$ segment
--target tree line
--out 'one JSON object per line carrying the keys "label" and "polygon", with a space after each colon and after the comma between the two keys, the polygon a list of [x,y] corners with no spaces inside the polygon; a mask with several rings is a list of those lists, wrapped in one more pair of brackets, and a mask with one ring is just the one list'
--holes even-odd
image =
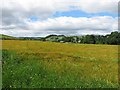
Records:
{"label": "tree line", "polygon": [[91,35],[77,36],[71,36],[57,35],[50,35],[44,38],[39,39],[42,41],[47,41],[62,42],[67,42],[76,43],[91,44],[107,44],[116,45],[120,45],[120,32],[116,31],[115,32],[111,32],[111,34],[103,35]]}
{"label": "tree line", "polygon": [[56,42],[71,43],[75,43],[90,44],[107,44],[116,45],[120,45],[120,32],[116,31],[115,32],[111,32],[111,34],[103,35],[91,35],[77,36],[72,36],[58,35],[49,35],[45,37],[15,37],[4,35],[1,34],[0,40],[33,40],[48,41]]}

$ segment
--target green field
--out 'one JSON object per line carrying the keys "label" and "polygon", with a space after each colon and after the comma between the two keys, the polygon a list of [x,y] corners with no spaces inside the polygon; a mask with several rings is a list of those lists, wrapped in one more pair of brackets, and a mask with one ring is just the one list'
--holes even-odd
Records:
{"label": "green field", "polygon": [[2,72],[3,78],[3,88],[117,88],[118,86],[118,46],[116,45],[104,45],[84,44],[60,43],[50,42],[30,41],[10,40],[3,40],[2,43],[2,54],[3,60],[2,58],[3,74]]}
{"label": "green field", "polygon": [[18,39],[15,37],[2,34],[0,34],[0,39],[4,39],[11,40]]}

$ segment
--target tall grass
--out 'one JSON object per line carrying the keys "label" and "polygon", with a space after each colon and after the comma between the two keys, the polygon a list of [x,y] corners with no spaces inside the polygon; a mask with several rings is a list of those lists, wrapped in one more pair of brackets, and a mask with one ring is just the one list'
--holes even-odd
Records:
{"label": "tall grass", "polygon": [[[6,88],[117,88],[118,86],[118,75],[117,54],[118,54],[117,50],[117,46],[105,45],[86,45],[80,44],[82,45],[76,44],[68,44],[54,43],[48,42],[28,41],[19,41],[15,40],[17,41],[3,41],[3,51],[2,49],[3,54],[3,58],[2,62],[3,68],[3,87]],[[9,46],[10,42],[11,42],[13,46]]]}

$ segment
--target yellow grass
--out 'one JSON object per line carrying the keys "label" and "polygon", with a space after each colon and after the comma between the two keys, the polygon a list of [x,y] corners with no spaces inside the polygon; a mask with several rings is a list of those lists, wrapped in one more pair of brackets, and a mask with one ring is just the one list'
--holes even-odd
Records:
{"label": "yellow grass", "polygon": [[58,73],[61,74],[65,73],[65,69],[71,72],[71,74],[76,74],[76,76],[89,81],[90,80],[100,80],[105,81],[112,86],[118,84],[118,46],[116,45],[101,45],[85,44],[81,44],[63,43],[48,42],[34,41],[29,41],[11,40],[3,40],[2,43],[2,49],[13,50],[19,53],[27,56],[28,55],[32,55],[43,58],[44,59],[45,67]]}

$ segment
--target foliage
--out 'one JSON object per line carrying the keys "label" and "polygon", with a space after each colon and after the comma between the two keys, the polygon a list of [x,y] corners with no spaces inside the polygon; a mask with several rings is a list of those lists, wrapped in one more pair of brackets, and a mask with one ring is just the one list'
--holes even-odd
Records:
{"label": "foliage", "polygon": [[120,33],[116,32],[113,32],[109,35],[107,35],[107,43],[110,44],[119,44],[120,46]]}
{"label": "foliage", "polygon": [[55,35],[50,35],[44,38],[46,39],[43,41],[49,41],[60,42],[61,41],[66,42],[77,43],[92,44],[108,44],[119,45],[120,43],[120,33],[116,31],[117,32],[111,32],[113,33],[104,36],[102,35],[87,35],[79,37],[80,36],[63,36],[63,38],[61,39],[59,39],[59,36]]}
{"label": "foliage", "polygon": [[77,36],[71,36],[57,35],[49,35],[45,37],[21,37],[17,38],[10,36],[3,35],[2,39],[5,40],[13,40],[17,39],[22,40],[36,40],[45,41],[60,42],[65,42],[63,43],[67,42],[72,43],[76,43],[91,44],[107,44],[116,45],[120,45],[120,33],[116,31],[114,32],[110,32],[112,33],[104,36],[102,35],[91,35]]}

